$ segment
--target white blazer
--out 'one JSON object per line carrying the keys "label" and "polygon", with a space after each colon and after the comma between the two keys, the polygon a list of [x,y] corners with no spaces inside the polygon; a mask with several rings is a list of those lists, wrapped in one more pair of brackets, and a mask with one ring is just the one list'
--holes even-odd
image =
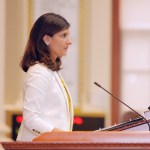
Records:
{"label": "white blazer", "polygon": [[21,124],[17,138],[17,141],[32,141],[32,139],[36,137],[45,132],[49,132],[53,130],[55,127],[61,129],[65,131],[70,131],[70,123],[73,123],[73,107],[71,102],[71,112],[69,112],[68,108],[69,106],[68,101],[67,94],[58,74],[56,71],[52,71],[42,64],[35,64],[35,65],[29,68],[25,82],[23,96],[23,120]]}

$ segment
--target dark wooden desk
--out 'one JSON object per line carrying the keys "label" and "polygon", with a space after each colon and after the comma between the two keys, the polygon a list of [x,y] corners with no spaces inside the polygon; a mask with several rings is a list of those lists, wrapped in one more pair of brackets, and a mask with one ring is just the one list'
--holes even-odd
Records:
{"label": "dark wooden desk", "polygon": [[59,133],[45,133],[37,138],[32,141],[34,142],[1,142],[1,144],[5,150],[111,150],[146,150],[150,150],[150,132],[148,131],[121,131],[123,132],[117,131],[104,131],[100,132],[72,132],[68,133],[63,132]]}

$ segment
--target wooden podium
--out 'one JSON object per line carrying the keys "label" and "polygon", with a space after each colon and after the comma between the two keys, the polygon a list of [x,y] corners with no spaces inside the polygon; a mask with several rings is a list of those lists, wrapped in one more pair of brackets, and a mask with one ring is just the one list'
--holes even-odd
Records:
{"label": "wooden podium", "polygon": [[33,142],[1,142],[0,149],[1,150],[111,150],[146,150],[150,150],[150,125],[149,127],[150,119],[150,111],[146,111],[145,114],[145,119],[144,117],[140,118],[127,122],[107,128],[105,128],[101,130],[87,132],[89,131],[61,132],[47,132],[34,139]]}
{"label": "wooden podium", "polygon": [[111,150],[142,150],[147,149],[145,150],[150,150],[150,132],[148,131],[123,131],[125,132],[114,131],[108,132],[110,131],[104,131],[102,132],[71,132],[49,133],[45,133],[32,141],[34,142],[2,142],[0,148],[0,150]]}

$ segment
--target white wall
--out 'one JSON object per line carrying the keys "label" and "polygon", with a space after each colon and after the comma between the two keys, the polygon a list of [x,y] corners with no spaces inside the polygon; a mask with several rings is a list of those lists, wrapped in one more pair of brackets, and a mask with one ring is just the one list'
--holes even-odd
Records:
{"label": "white wall", "polygon": [[106,93],[94,85],[95,81],[99,83],[107,89],[110,90],[111,88],[111,24],[112,26],[111,19],[111,1],[109,0],[86,0],[83,4],[81,0],[81,5],[84,7],[85,11],[80,13],[84,13],[82,19],[85,21],[83,26],[84,34],[84,38],[83,36],[84,41],[83,50],[84,48],[84,53],[82,53],[83,61],[82,63],[84,63],[83,67],[82,76],[80,77],[81,85],[83,82],[84,86],[81,90],[82,90],[81,97],[83,100],[82,104],[82,108],[84,111],[95,112],[99,112],[99,114],[104,114],[106,118],[106,125],[110,123],[110,116],[111,111],[110,102],[110,96]]}
{"label": "white wall", "polygon": [[[121,0],[120,3],[120,18],[121,44],[122,61],[121,80],[122,78],[121,84],[122,82],[121,89],[121,97],[125,103],[126,103],[134,109],[140,113],[143,114],[147,109],[150,105],[150,50],[150,1],[148,0]],[[122,114],[127,111],[131,111],[129,109],[124,106],[121,106],[121,112]]]}

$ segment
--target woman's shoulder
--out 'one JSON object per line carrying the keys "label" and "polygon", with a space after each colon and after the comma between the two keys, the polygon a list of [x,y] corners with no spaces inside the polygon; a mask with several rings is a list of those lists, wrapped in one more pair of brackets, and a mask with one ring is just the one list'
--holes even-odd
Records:
{"label": "woman's shoulder", "polygon": [[40,63],[36,64],[32,66],[31,65],[27,72],[25,80],[25,87],[26,87],[31,84],[33,84],[37,87],[41,87],[42,88],[43,86],[47,87],[51,82],[53,78],[53,74],[51,70],[43,64],[38,64]]}
{"label": "woman's shoulder", "polygon": [[30,66],[29,70],[40,69],[48,70],[46,69],[48,69],[47,66],[42,63],[37,63],[35,64],[31,66]]}
{"label": "woman's shoulder", "polygon": [[40,74],[38,73],[43,74],[50,74],[54,71],[51,70],[45,65],[41,63],[36,63],[38,64],[35,64],[29,68],[28,72],[26,73],[28,74],[33,73],[37,73]]}

